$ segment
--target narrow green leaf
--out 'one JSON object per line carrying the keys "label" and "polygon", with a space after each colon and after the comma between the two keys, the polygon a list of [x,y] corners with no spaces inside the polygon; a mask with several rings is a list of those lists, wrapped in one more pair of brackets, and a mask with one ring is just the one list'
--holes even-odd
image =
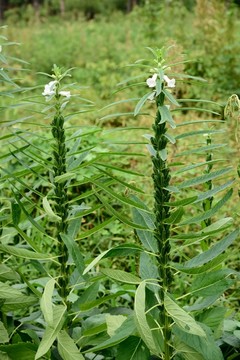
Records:
{"label": "narrow green leaf", "polygon": [[142,107],[148,99],[149,97],[152,93],[153,92],[148,92],[150,93],[145,94],[139,101],[136,106],[134,110],[134,116],[138,115]]}
{"label": "narrow green leaf", "polygon": [[180,106],[180,105],[174,97],[167,89],[163,89],[163,92],[168,100],[174,105],[176,106]]}
{"label": "narrow green leaf", "polygon": [[[146,293],[145,295],[146,282],[142,281],[138,287],[136,291],[135,298],[134,306],[136,325],[139,333],[142,339],[149,349],[154,355],[158,356],[162,354],[162,350],[158,348],[154,340],[154,336],[152,330],[151,330],[147,321],[145,306],[146,302]],[[157,335],[161,337],[161,333],[159,331]]]}
{"label": "narrow green leaf", "polygon": [[117,193],[113,190],[106,186],[102,183],[92,180],[91,181],[91,182],[102,189],[114,198],[118,200],[122,203],[128,205],[133,206],[137,208],[140,208],[141,210],[148,211],[145,206],[144,206],[139,203],[132,200],[126,196],[122,196]]}
{"label": "narrow green leaf", "polygon": [[107,201],[105,201],[103,197],[96,193],[96,195],[99,199],[104,205],[107,210],[114,216],[119,220],[125,224],[133,228],[138,229],[146,229],[145,227],[138,224],[134,223],[114,209]]}
{"label": "narrow green leaf", "polygon": [[170,202],[166,202],[163,204],[171,207],[185,206],[190,204],[194,202],[195,202],[195,200],[199,197],[195,196],[192,196],[194,197],[186,198],[181,200]]}
{"label": "narrow green leaf", "polygon": [[223,198],[216,203],[210,210],[206,211],[202,214],[191,218],[182,222],[179,224],[180,226],[189,224],[198,223],[206,219],[213,217],[225,204],[230,198],[232,195],[233,191],[231,188],[223,197]]}
{"label": "narrow green leaf", "polygon": [[197,335],[202,337],[206,337],[206,334],[199,324],[198,325],[194,319],[180,307],[165,293],[164,298],[164,303],[166,310],[171,317],[178,326],[186,332],[192,334]]}
{"label": "narrow green leaf", "polygon": [[112,217],[106,220],[98,225],[97,225],[91,229],[83,232],[82,233],[76,240],[77,241],[81,240],[90,236],[102,229],[111,223],[116,219],[115,216],[112,216]]}
{"label": "narrow green leaf", "polygon": [[193,282],[191,288],[190,286],[189,292],[194,295],[203,297],[212,296],[216,294],[216,293],[221,294],[231,286],[231,285],[236,281],[232,279],[228,279],[229,275],[233,274],[235,272],[227,269],[222,269],[212,272],[208,272],[207,277],[206,274],[201,274],[196,277]]}
{"label": "narrow green leaf", "polygon": [[232,171],[232,167],[228,167],[228,168],[221,169],[216,171],[213,171],[207,174],[201,176],[195,177],[192,179],[185,181],[178,185],[179,190],[180,189],[183,189],[188,187],[206,183],[207,181],[215,179],[224,175],[225,175],[231,171]]}
{"label": "narrow green leaf", "polygon": [[171,113],[169,109],[166,105],[162,105],[164,106],[158,106],[158,109],[161,116],[161,119],[160,124],[165,123],[163,122],[168,122],[169,124],[172,128],[176,128],[176,125],[172,117]]}
{"label": "narrow green leaf", "polygon": [[58,349],[59,353],[63,360],[84,360],[83,354],[82,356],[80,352],[80,351],[74,342],[74,341],[68,334],[65,330],[61,330],[58,335],[57,337],[58,343]]}
{"label": "narrow green leaf", "polygon": [[5,252],[14,256],[23,258],[27,259],[44,260],[49,260],[54,259],[48,255],[47,255],[40,253],[31,251],[23,248],[19,248],[15,246],[5,245],[0,245],[0,252]]}
{"label": "narrow green leaf", "polygon": [[168,224],[175,224],[179,223],[184,213],[183,207],[182,206],[177,209],[178,210],[173,211],[170,215],[164,222]]}
{"label": "narrow green leaf", "polygon": [[227,144],[225,143],[223,144],[210,145],[198,148],[194,148],[190,150],[184,151],[180,153],[175,155],[175,157],[177,157],[189,155],[201,153],[204,153],[209,152],[213,150],[218,149],[225,147],[226,147]]}
{"label": "narrow green leaf", "polygon": [[49,217],[49,220],[52,221],[61,221],[61,217],[60,217],[54,213],[48,201],[47,197],[44,197],[42,201],[43,203],[43,207],[45,211]]}
{"label": "narrow green leaf", "polygon": [[65,234],[60,234],[61,237],[73,259],[76,267],[77,267],[79,273],[81,276],[84,270],[85,266],[85,265],[83,257],[79,246],[75,241],[74,239],[69,236]]}
{"label": "narrow green leaf", "polygon": [[230,180],[222,185],[214,187],[214,188],[210,190],[199,195],[197,201],[196,199],[195,203],[201,202],[206,199],[210,197],[212,197],[216,195],[217,193],[222,191],[223,190],[224,190],[230,186],[235,182],[234,178],[233,180]]}
{"label": "narrow green leaf", "polygon": [[17,203],[13,203],[11,204],[12,216],[12,220],[14,225],[18,225],[20,221],[21,213],[21,209]]}
{"label": "narrow green leaf", "polygon": [[123,244],[105,251],[99,254],[85,269],[83,273],[83,275],[84,275],[90,271],[101,259],[111,257],[116,257],[132,255],[137,253],[143,251],[141,247],[137,245],[131,244]]}
{"label": "narrow green leaf", "polygon": [[125,271],[120,270],[104,269],[99,270],[105,275],[110,278],[117,281],[128,284],[139,284],[141,281],[142,280],[138,277],[130,273],[125,272]]}
{"label": "narrow green leaf", "polygon": [[61,330],[64,323],[65,319],[66,306],[60,305],[58,305],[53,308],[53,321],[52,326],[48,325],[47,326],[42,339],[38,348],[37,352],[35,356],[35,360],[39,359],[48,352],[60,331]]}
{"label": "narrow green leaf", "polygon": [[90,349],[89,351],[93,352],[97,351],[114,346],[120,343],[135,333],[136,329],[135,323],[133,317],[129,316],[117,330],[115,334],[109,339],[98,345]]}
{"label": "narrow green leaf", "polygon": [[199,254],[192,259],[186,262],[185,262],[183,267],[188,268],[194,268],[202,265],[207,263],[215,258],[226,250],[233,242],[239,235],[239,230],[237,229],[221,240],[219,241],[208,250],[200,254]]}
{"label": "narrow green leaf", "polygon": [[0,281],[4,281],[8,280],[10,281],[12,280],[16,282],[19,282],[20,279],[18,273],[13,269],[12,269],[4,264],[0,264]]}
{"label": "narrow green leaf", "polygon": [[55,280],[54,279],[50,279],[45,286],[40,302],[40,307],[43,314],[45,320],[48,325],[51,326],[53,325],[53,307],[52,298],[55,284]]}
{"label": "narrow green leaf", "polygon": [[10,340],[9,339],[8,333],[3,323],[0,320],[0,342],[1,344],[6,343]]}

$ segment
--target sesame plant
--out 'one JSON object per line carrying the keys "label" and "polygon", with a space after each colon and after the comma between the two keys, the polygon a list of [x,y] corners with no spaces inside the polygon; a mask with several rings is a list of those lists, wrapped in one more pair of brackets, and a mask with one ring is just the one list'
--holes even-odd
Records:
{"label": "sesame plant", "polygon": [[[202,79],[174,72],[174,68],[179,62],[166,63],[167,50],[149,48],[154,60],[141,60],[132,65],[142,70],[142,75],[123,81],[124,89],[139,86],[150,89],[138,101],[133,114],[146,116],[145,112],[141,113],[143,105],[149,103],[155,108],[156,114],[151,133],[143,135],[149,141],[147,148],[150,154],[152,166],[153,200],[153,211],[144,200],[143,194],[138,198],[133,192],[128,195],[130,200],[138,203],[137,207],[132,204],[132,222],[126,217],[118,215],[110,205],[106,205],[120,220],[134,228],[139,248],[131,249],[139,254],[139,272],[130,274],[121,270],[100,268],[100,271],[114,281],[137,286],[134,298],[134,309],[129,316],[116,330],[110,338],[92,349],[97,351],[118,345],[116,359],[160,359],[164,360],[179,359],[234,359],[238,357],[239,349],[239,321],[226,306],[231,299],[231,289],[239,275],[237,271],[228,267],[229,248],[239,236],[239,229],[233,230],[232,226],[234,214],[230,213],[224,217],[223,208],[232,195],[235,182],[234,169],[226,164],[227,156],[224,160],[224,150],[226,143],[217,142],[219,136],[226,133],[226,126],[221,118],[222,106],[219,113],[208,108],[207,105],[220,106],[206,99],[176,99],[173,92],[179,81],[202,81]],[[180,113],[181,109],[185,111],[201,112],[208,115],[207,119],[178,122],[175,114]],[[181,146],[181,139],[193,139],[188,148],[178,152],[172,147]],[[84,271],[88,272],[95,264],[115,249],[110,249],[92,262]],[[191,107],[180,106],[186,102],[195,104]],[[147,78],[146,82],[133,82],[142,78]],[[227,336],[232,337],[231,347],[228,342]],[[121,99],[114,106],[124,103]],[[125,101],[136,101],[135,97]]]}
{"label": "sesame plant", "polygon": [[[141,74],[122,83],[128,90],[137,85],[148,91],[137,102],[133,115],[141,117],[143,106],[149,105],[156,114],[151,133],[144,134],[144,141],[150,154],[149,164],[152,193],[148,194],[139,184],[143,174],[126,166],[122,160],[134,156],[147,158],[143,151],[130,152],[126,146],[143,141],[125,140],[121,132],[126,131],[128,136],[138,133],[139,126],[104,130],[99,126],[83,126],[71,122],[74,117],[81,121],[80,115],[92,110],[92,102],[78,94],[84,89],[70,82],[73,69],[66,70],[54,65],[51,74],[39,73],[49,79],[46,85],[27,88],[16,85],[20,79],[10,80],[11,73],[3,42],[0,59],[5,67],[0,72],[3,82],[13,88],[0,94],[13,96],[15,92],[21,92],[21,101],[11,106],[28,115],[1,122],[0,183],[1,190],[0,297],[0,359],[31,360],[43,359],[64,360],[112,360],[187,359],[212,360],[237,358],[239,338],[239,324],[227,306],[234,294],[236,271],[229,269],[227,248],[238,238],[239,230],[232,230],[233,214],[224,215],[224,206],[232,195],[232,188],[235,183],[232,168],[225,165],[223,151],[226,145],[215,142],[224,132],[224,122],[215,111],[199,107],[202,113],[210,115],[207,120],[178,121],[176,115],[183,109],[198,111],[198,106],[184,108],[184,102],[218,106],[207,100],[176,99],[173,94],[180,81],[196,81],[200,79],[174,72],[175,63],[167,64],[165,50],[151,50],[154,59],[135,62],[134,67],[143,70]],[[106,244],[104,251],[100,245],[106,227],[110,225],[123,233],[126,226],[133,231],[127,235],[129,239],[115,245]],[[189,149],[176,150],[176,143],[181,149],[181,139],[193,139]],[[121,258],[127,259],[130,270],[118,268]],[[135,98],[117,101],[113,106],[122,106]],[[229,347],[229,335],[232,341]]]}

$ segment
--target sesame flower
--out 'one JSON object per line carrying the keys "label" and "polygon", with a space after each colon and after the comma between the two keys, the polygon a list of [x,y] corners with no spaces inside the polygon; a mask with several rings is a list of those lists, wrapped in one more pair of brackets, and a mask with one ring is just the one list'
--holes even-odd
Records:
{"label": "sesame flower", "polygon": [[146,80],[147,85],[151,88],[156,87],[156,82],[158,75],[155,73],[154,75]]}
{"label": "sesame flower", "polygon": [[56,87],[57,81],[53,81],[49,82],[49,83],[45,85],[44,92],[43,91],[42,95],[47,97],[51,97],[51,96],[56,94]]}
{"label": "sesame flower", "polygon": [[71,96],[70,91],[60,91],[59,94],[66,97],[68,100]]}
{"label": "sesame flower", "polygon": [[168,76],[164,75],[163,78],[166,82],[167,83],[167,87],[172,88],[176,87],[175,86],[175,82],[176,82],[174,78],[173,79],[169,79]]}

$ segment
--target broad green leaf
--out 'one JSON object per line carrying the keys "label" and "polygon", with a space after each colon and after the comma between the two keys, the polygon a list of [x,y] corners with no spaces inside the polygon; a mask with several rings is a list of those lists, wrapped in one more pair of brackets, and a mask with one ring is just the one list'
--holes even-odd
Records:
{"label": "broad green leaf", "polygon": [[135,317],[137,329],[142,339],[152,353],[158,356],[162,354],[162,350],[158,347],[157,346],[155,341],[154,340],[154,336],[160,336],[161,338],[161,333],[156,331],[152,332],[151,328],[150,328],[147,320],[145,307],[146,305],[146,293],[145,295],[146,282],[142,281],[136,290],[135,299],[134,305]]}
{"label": "broad green leaf", "polygon": [[239,235],[239,230],[237,229],[221,240],[219,241],[208,250],[200,254],[199,254],[192,259],[184,263],[183,267],[188,268],[194,268],[202,265],[207,263],[215,258],[219,255],[223,253],[233,242]]}
{"label": "broad green leaf", "polygon": [[60,217],[54,213],[48,201],[47,197],[45,197],[42,199],[43,205],[43,207],[45,211],[49,217],[49,220],[52,221],[61,221],[61,217]]}
{"label": "broad green leaf", "polygon": [[221,209],[230,198],[232,195],[233,191],[231,188],[223,197],[223,198],[216,203],[210,210],[206,211],[202,214],[191,218],[187,220],[182,222],[179,224],[180,226],[185,225],[202,222],[202,221],[212,217]]}
{"label": "broad green leaf", "polygon": [[133,316],[129,316],[116,331],[116,332],[111,338],[96,346],[90,349],[89,351],[93,352],[97,351],[114,346],[120,343],[131,336],[132,335],[136,332],[136,328]]}
{"label": "broad green leaf", "polygon": [[74,239],[69,236],[65,234],[60,234],[61,237],[73,259],[76,267],[77,267],[79,274],[82,275],[85,266],[83,257],[79,246],[74,240]]}
{"label": "broad green leaf", "polygon": [[23,248],[19,248],[15,246],[7,245],[0,245],[0,252],[5,252],[14,256],[23,258],[27,259],[40,260],[50,260],[53,258],[48,255],[47,255],[40,253],[31,251]]}
{"label": "broad green leaf", "polygon": [[215,331],[215,337],[217,334],[220,338],[221,334],[222,336],[224,317],[225,319],[225,315],[227,312],[227,308],[221,307],[215,307],[207,309],[200,314],[199,319],[200,322],[203,323],[213,330],[214,333]]}
{"label": "broad green leaf", "polygon": [[[148,253],[144,252],[143,251],[140,255],[140,259],[139,272],[142,280],[145,280],[158,279],[159,277],[158,267],[154,261],[153,255],[152,258]],[[157,292],[155,291],[159,288],[151,284],[147,284],[146,286],[151,290],[154,292]]]}
{"label": "broad green leaf", "polygon": [[179,353],[184,357],[179,359],[190,360],[205,360],[205,358],[194,349],[175,337],[175,346],[177,354]]}
{"label": "broad green leaf", "polygon": [[145,94],[139,101],[136,106],[134,112],[134,116],[138,115],[142,107],[148,99],[149,97],[152,93],[153,92],[148,92],[150,93]]}
{"label": "broad green leaf", "polygon": [[[178,341],[185,344],[189,348],[194,350],[197,354],[201,355],[203,357],[196,357],[196,359],[206,360],[224,360],[223,355],[219,347],[217,346],[215,341],[209,328],[206,328],[206,332],[207,336],[206,337],[198,336],[193,334],[187,333],[180,328],[174,325],[173,330],[174,334]],[[194,360],[196,360],[192,357],[188,359]]]}
{"label": "broad green leaf", "polygon": [[38,302],[38,298],[34,296],[30,295],[22,295],[20,296],[13,297],[11,298],[7,298],[4,302],[3,306],[2,307],[2,311],[6,313],[12,311],[29,308],[31,306],[37,303]]}
{"label": "broad green leaf", "polygon": [[149,350],[144,343],[139,337],[133,336],[131,336],[125,340],[118,346],[117,351],[116,360],[149,360],[150,358],[150,352]]}
{"label": "broad green leaf", "polygon": [[105,269],[101,269],[101,273],[102,273],[108,277],[109,277],[117,281],[128,284],[139,284],[141,281],[142,280],[138,277],[130,273],[124,272],[126,271],[119,270]]}
{"label": "broad green leaf", "polygon": [[1,345],[2,343],[6,343],[10,340],[9,339],[8,333],[3,323],[0,320],[0,341]]}
{"label": "broad green leaf", "polygon": [[36,351],[36,345],[30,343],[24,342],[19,342],[19,343],[8,345],[0,345],[0,355],[1,357],[1,352],[5,353],[10,357],[4,358],[6,357],[1,358],[0,356],[1,360],[13,360],[11,359],[20,360],[34,360],[34,358]]}
{"label": "broad green leaf", "polygon": [[126,290],[122,290],[118,291],[113,293],[114,294],[99,297],[98,299],[84,302],[80,301],[75,305],[79,304],[78,309],[78,311],[87,311],[94,308],[98,307],[98,309],[101,304],[105,304],[109,301],[118,298],[119,296],[126,295]]}
{"label": "broad green leaf", "polygon": [[36,354],[35,356],[35,360],[39,359],[48,352],[60,331],[61,330],[64,323],[65,319],[66,306],[62,305],[58,305],[53,308],[53,321],[52,326],[48,325],[47,325],[41,341]]}
{"label": "broad green leaf", "polygon": [[65,330],[61,330],[58,335],[57,337],[58,343],[58,349],[59,353],[63,360],[84,360],[84,358],[80,351],[74,342],[74,341],[68,334]]}
{"label": "broad green leaf", "polygon": [[40,301],[40,307],[43,314],[44,318],[46,322],[49,326],[53,325],[53,307],[52,298],[55,284],[55,280],[54,279],[50,279],[45,286],[42,297]]}
{"label": "broad green leaf", "polygon": [[106,318],[107,330],[108,335],[111,337],[115,334],[117,329],[121,326],[126,319],[126,316],[122,315],[116,315],[106,314]]}
{"label": "broad green leaf", "polygon": [[17,297],[16,298],[23,295],[20,291],[14,288],[6,283],[0,282],[0,299],[12,299],[13,297]]}
{"label": "broad green leaf", "polygon": [[166,310],[175,323],[186,332],[190,334],[194,334],[199,336],[202,337],[206,337],[206,334],[199,324],[198,325],[194,319],[186,312],[180,307],[165,293],[164,298],[164,303]]}

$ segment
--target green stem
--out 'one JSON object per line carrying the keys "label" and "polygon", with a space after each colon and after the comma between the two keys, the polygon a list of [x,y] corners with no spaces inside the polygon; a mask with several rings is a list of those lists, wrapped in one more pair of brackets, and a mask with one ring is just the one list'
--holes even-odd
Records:
{"label": "green stem", "polygon": [[[169,217],[169,207],[164,204],[170,200],[170,192],[165,188],[169,185],[170,179],[170,172],[164,154],[165,154],[168,141],[164,135],[167,131],[165,123],[160,124],[161,120],[161,116],[159,111],[157,111],[155,122],[153,125],[154,136],[151,140],[155,152],[155,156],[152,156],[153,170],[152,176],[154,185],[154,202],[155,224],[154,237],[156,238],[158,246],[158,270],[159,268],[160,286],[159,295],[161,302],[160,309],[160,324],[163,330],[165,348],[164,353],[164,360],[171,360],[172,348],[170,344],[171,336],[171,321],[164,306],[164,292],[168,291],[172,282],[172,276],[170,266],[170,244],[169,240],[170,232],[170,225],[165,223],[167,218]],[[161,93],[156,99],[156,103],[157,107],[164,105],[164,94]]]}
{"label": "green stem", "polygon": [[56,177],[64,175],[66,172],[66,155],[67,151],[65,142],[64,119],[60,112],[58,108],[52,123],[52,134],[55,140],[54,151],[53,149],[54,164],[53,168],[54,174],[54,183],[55,203],[55,207],[57,214],[61,219],[57,224],[57,230],[58,250],[60,266],[59,282],[59,293],[63,300],[68,306],[67,297],[69,293],[68,289],[69,279],[69,267],[67,264],[68,257],[68,253],[67,248],[62,239],[60,234],[66,234],[68,226],[67,224],[68,210],[68,202],[66,185],[66,181],[56,181]]}

